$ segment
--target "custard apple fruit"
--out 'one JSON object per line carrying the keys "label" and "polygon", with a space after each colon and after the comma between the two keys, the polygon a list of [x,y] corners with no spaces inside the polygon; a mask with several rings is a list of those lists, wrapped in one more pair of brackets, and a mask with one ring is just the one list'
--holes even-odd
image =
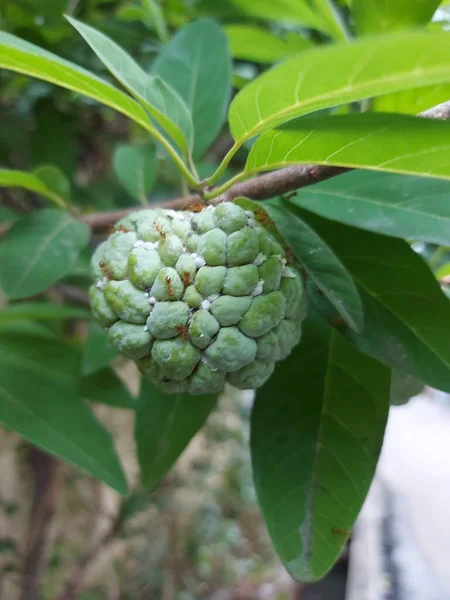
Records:
{"label": "custard apple fruit", "polygon": [[179,211],[159,209],[135,212],[118,222],[108,240],[99,245],[92,258],[92,267],[95,283],[89,290],[94,317],[107,329],[110,342],[119,352],[135,361],[143,374],[165,392],[197,395],[222,391],[226,382],[240,389],[253,389],[259,387],[270,377],[276,362],[285,358],[299,341],[305,309],[305,294],[301,275],[294,267],[288,265],[284,248],[257,220],[254,214],[228,201],[214,207],[210,206],[199,212]]}

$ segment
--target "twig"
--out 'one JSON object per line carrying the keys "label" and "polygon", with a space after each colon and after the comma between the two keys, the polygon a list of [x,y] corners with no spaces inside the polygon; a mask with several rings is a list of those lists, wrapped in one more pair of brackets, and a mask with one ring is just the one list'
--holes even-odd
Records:
{"label": "twig", "polygon": [[24,563],[24,579],[22,595],[22,600],[39,600],[42,574],[43,567],[45,563],[46,551],[50,534],[50,528],[55,510],[58,496],[61,466],[61,461],[33,446],[30,446],[29,460],[33,473],[34,487],[32,504],[29,521],[29,527],[26,545],[26,553]]}
{"label": "twig", "polygon": [[[228,190],[221,197],[213,199],[212,203],[217,203],[223,201],[230,201],[239,196],[244,196],[256,200],[263,200],[308,186],[352,170],[346,168],[308,164],[289,167],[258,176],[243,182],[237,183]],[[82,217],[83,221],[91,226],[94,231],[103,230],[116,221],[137,209],[130,208],[124,210],[90,214]],[[185,198],[177,198],[150,206],[177,209],[186,209],[192,203],[202,202],[200,194],[193,194]],[[440,119],[444,120],[450,118],[450,100],[421,113],[418,115],[425,118]]]}
{"label": "twig", "polygon": [[[229,201],[239,196],[245,196],[257,200],[263,200],[308,186],[352,170],[339,167],[308,164],[289,167],[261,175],[242,182],[237,183],[229,189],[221,196],[212,200],[212,203],[218,203],[222,201]],[[82,216],[81,220],[90,226],[93,231],[103,231],[118,220],[140,208],[133,207],[127,209],[89,214]],[[187,209],[189,205],[203,201],[201,195],[196,193],[186,197],[178,197],[171,200],[151,204],[148,208],[159,207],[175,209]],[[418,115],[425,118],[440,119],[444,120],[450,118],[450,100],[421,113]],[[0,236],[2,231],[0,227]]]}

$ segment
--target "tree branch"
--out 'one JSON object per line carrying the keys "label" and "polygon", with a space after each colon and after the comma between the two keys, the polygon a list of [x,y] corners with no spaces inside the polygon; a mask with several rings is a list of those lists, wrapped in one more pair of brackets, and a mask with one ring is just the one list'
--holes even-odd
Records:
{"label": "tree branch", "polygon": [[[224,201],[230,201],[239,196],[246,196],[255,200],[264,200],[282,194],[297,190],[352,170],[338,167],[307,164],[289,167],[261,175],[235,184],[221,196],[213,199],[210,203],[215,204]],[[81,220],[90,226],[93,231],[103,231],[123,217],[142,208],[131,207],[126,209],[82,215]],[[180,197],[158,203],[153,203],[148,207],[168,208],[178,210],[188,209],[193,204],[204,202],[200,194],[195,193],[185,197]],[[425,118],[440,119],[445,120],[450,118],[450,100],[423,112],[418,115]]]}
{"label": "tree branch", "polygon": [[56,506],[60,484],[60,473],[62,463],[56,458],[42,451],[39,448],[29,445],[29,462],[32,468],[34,481],[33,500],[30,514],[23,573],[24,578],[22,594],[22,600],[39,600],[43,569],[45,565],[47,548],[50,535],[50,530]]}
{"label": "tree branch", "polygon": [[[215,199],[210,203],[218,203],[222,201],[230,201],[239,196],[244,196],[256,200],[264,200],[282,194],[297,190],[352,170],[339,167],[308,164],[304,165],[293,166],[268,173],[235,184],[221,196]],[[89,225],[95,231],[103,230],[121,218],[139,209],[134,207],[120,211],[102,212],[83,216],[82,220]],[[161,207],[175,209],[188,209],[189,205],[204,201],[199,194],[193,194],[187,197],[178,198],[160,203],[151,204],[151,207]],[[423,112],[418,115],[425,118],[440,119],[444,120],[450,118],[450,100]]]}

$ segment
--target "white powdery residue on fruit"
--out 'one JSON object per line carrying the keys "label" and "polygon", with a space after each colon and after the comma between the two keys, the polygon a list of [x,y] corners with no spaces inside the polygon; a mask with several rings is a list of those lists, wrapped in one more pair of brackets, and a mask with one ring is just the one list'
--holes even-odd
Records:
{"label": "white powdery residue on fruit", "polygon": [[220,295],[217,293],[216,293],[208,296],[207,298],[209,301],[211,303],[218,299]]}
{"label": "white powdery residue on fruit", "polygon": [[210,368],[213,372],[217,372],[219,369],[213,367],[209,362],[206,357],[204,353],[201,353],[201,357],[200,358],[201,362]]}
{"label": "white powdery residue on fruit", "polygon": [[207,298],[205,298],[201,303],[200,305],[202,309],[209,310],[211,303],[209,299]]}
{"label": "white powdery residue on fruit", "polygon": [[255,287],[252,293],[252,297],[258,296],[262,294],[263,290],[264,280],[260,280],[256,286]]}
{"label": "white powdery residue on fruit", "polygon": [[140,247],[144,245],[145,243],[145,242],[141,240],[137,240],[133,245],[133,247]]}
{"label": "white powdery residue on fruit", "polygon": [[149,250],[157,249],[159,245],[159,241],[154,241],[156,242],[144,242],[142,245],[144,249]]}
{"label": "white powdery residue on fruit", "polygon": [[197,269],[201,268],[201,267],[206,265],[206,262],[202,257],[195,253],[192,253],[191,255],[194,260],[195,265]]}
{"label": "white powdery residue on fruit", "polygon": [[286,266],[285,265],[282,273],[282,277],[285,278],[295,278],[296,276],[294,272],[290,267]]}
{"label": "white powdery residue on fruit", "polygon": [[157,299],[155,297],[151,296],[148,300],[149,304],[154,305],[157,303]]}
{"label": "white powdery residue on fruit", "polygon": [[254,258],[253,264],[257,266],[261,265],[267,258],[263,253],[259,253],[255,259]]}
{"label": "white powdery residue on fruit", "polygon": [[143,332],[148,332],[148,327],[146,326],[144,326],[143,330],[145,331]]}
{"label": "white powdery residue on fruit", "polygon": [[174,218],[178,218],[178,212],[172,209],[167,209],[166,214],[173,219]]}
{"label": "white powdery residue on fruit", "polygon": [[97,289],[103,290],[106,285],[108,281],[108,279],[106,278],[102,278],[104,279],[99,280],[96,284]]}

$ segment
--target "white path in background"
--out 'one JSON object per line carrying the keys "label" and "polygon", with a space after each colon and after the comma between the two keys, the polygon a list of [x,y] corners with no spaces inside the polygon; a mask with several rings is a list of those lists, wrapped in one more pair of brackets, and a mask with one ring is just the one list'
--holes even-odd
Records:
{"label": "white path in background", "polygon": [[[391,408],[383,449],[375,480],[355,529],[351,553],[350,575],[346,600],[450,600],[450,405],[437,402],[439,394],[431,392],[433,398],[419,396],[404,406]],[[386,551],[386,542],[391,542],[393,547],[391,552]],[[393,572],[394,580],[389,580]]]}

